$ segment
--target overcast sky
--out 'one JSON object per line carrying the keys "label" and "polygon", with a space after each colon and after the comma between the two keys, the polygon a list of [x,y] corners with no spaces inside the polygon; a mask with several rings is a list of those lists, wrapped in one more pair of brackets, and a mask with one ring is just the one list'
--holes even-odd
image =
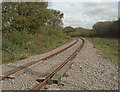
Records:
{"label": "overcast sky", "polygon": [[[99,21],[108,21],[117,20],[118,18],[118,1],[120,0],[48,0],[46,1],[50,2],[49,8],[59,10],[64,13],[64,17],[63,20],[64,26],[81,27],[88,28],[92,28],[93,24],[94,24]],[[13,0],[13,1],[28,2],[32,1],[35,2],[39,2],[42,0]],[[12,0],[4,0],[3,1],[10,1]],[[2,1],[0,0],[0,2]]]}
{"label": "overcast sky", "polygon": [[[100,0],[95,0],[92,2],[51,2],[49,7],[52,9],[60,10],[60,11],[64,13],[64,18],[63,20],[64,26],[81,27],[88,28],[92,28],[93,24],[94,24],[99,21],[108,21],[117,20],[118,18],[118,2],[103,2]],[[94,1],[99,1],[97,2]]]}

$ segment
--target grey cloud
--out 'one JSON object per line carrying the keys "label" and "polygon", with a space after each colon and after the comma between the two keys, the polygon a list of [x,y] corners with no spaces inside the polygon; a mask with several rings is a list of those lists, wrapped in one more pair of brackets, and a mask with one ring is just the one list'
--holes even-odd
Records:
{"label": "grey cloud", "polygon": [[86,2],[82,3],[78,2],[71,2],[65,3],[65,2],[63,3],[53,3],[53,8],[59,10],[61,10],[64,14],[64,18],[63,20],[64,26],[68,26],[79,27],[92,28],[92,25],[97,22],[101,20],[112,20],[116,18],[117,18],[118,14],[118,10],[113,8],[109,6],[105,3],[97,2]]}
{"label": "grey cloud", "polygon": [[84,2],[82,3],[84,7],[93,7],[100,6],[104,6],[106,4],[102,2]]}
{"label": "grey cloud", "polygon": [[118,7],[118,18],[120,18],[120,2],[119,0]]}
{"label": "grey cloud", "polygon": [[96,22],[97,21],[93,21],[95,20],[89,18],[89,16],[79,16],[79,15],[75,17],[68,17],[64,19],[64,22],[65,26],[79,27],[90,28],[92,27],[92,24]]}
{"label": "grey cloud", "polygon": [[[109,20],[117,18],[118,12],[118,10],[117,9],[113,9],[109,7],[107,7],[109,6],[104,3],[94,3],[96,2],[92,3],[93,2],[89,3],[85,3],[82,5],[87,6],[89,7],[85,9],[87,10],[84,10],[83,14],[91,17],[99,17],[99,19],[106,20],[106,19]],[[89,8],[89,9],[88,10],[88,8]]]}

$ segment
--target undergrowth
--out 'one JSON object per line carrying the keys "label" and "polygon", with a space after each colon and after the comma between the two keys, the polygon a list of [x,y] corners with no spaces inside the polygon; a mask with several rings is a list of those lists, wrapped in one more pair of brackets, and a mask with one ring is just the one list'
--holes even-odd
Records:
{"label": "undergrowth", "polygon": [[51,27],[47,28],[42,28],[38,30],[35,34],[31,34],[26,32],[17,32],[17,31],[9,33],[10,34],[6,34],[3,36],[2,43],[2,63],[8,63],[24,59],[28,57],[29,56],[34,55],[41,54],[56,48],[57,47],[70,41],[71,40],[73,40],[68,36],[64,35],[59,29],[59,31],[56,29],[54,29]]}

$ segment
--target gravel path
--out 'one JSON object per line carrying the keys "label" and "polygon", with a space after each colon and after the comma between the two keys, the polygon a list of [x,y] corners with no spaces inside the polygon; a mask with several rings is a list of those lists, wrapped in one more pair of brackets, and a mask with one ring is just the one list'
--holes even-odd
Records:
{"label": "gravel path", "polygon": [[[51,73],[53,68],[54,70],[56,66],[61,63],[65,61],[65,59],[69,57],[71,54],[72,53],[78,48],[81,43],[81,40],[79,40],[77,44],[76,44],[70,48],[59,54],[47,60],[40,62],[37,63],[31,66],[24,70],[22,70],[17,73],[13,74],[14,77],[15,75],[15,79],[4,79],[6,80],[2,81],[3,85],[2,84],[3,90],[30,90],[32,89],[40,83],[35,80],[38,78],[40,78],[45,76],[49,74],[50,74],[50,71]],[[70,44],[69,42],[68,44],[63,46],[58,49],[54,50],[55,51],[60,50],[60,49],[69,45],[74,42],[73,40]],[[14,62],[18,64],[9,64],[9,67],[13,66],[17,67],[15,66],[19,65],[19,62]],[[12,68],[8,68],[8,64],[7,64],[5,65],[4,65],[3,69],[10,69]],[[21,61],[22,63],[26,64],[26,61],[28,60],[23,61],[25,60]],[[49,53],[50,53],[54,52],[52,51],[50,52]],[[48,53],[46,54],[43,55],[48,55]],[[5,70],[2,71],[6,72]],[[34,58],[36,61],[35,57]]]}
{"label": "gravel path", "polygon": [[108,61],[110,60],[105,60],[102,56],[100,51],[95,48],[94,47],[92,43],[86,40],[85,41],[85,45],[81,51],[78,54],[73,61],[75,61],[74,62],[70,68],[66,73],[66,75],[69,77],[62,77],[61,80],[62,85],[54,84],[46,86],[50,89],[48,90],[118,90],[118,66],[114,65],[113,64]]}

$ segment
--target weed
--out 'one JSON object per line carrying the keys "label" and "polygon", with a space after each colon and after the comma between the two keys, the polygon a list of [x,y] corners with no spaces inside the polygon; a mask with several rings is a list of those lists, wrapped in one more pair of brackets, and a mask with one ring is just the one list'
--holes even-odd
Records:
{"label": "weed", "polygon": [[47,83],[48,85],[52,85],[53,83],[54,82],[50,79],[48,79]]}
{"label": "weed", "polygon": [[111,73],[111,76],[115,76],[115,74],[113,73]]}

